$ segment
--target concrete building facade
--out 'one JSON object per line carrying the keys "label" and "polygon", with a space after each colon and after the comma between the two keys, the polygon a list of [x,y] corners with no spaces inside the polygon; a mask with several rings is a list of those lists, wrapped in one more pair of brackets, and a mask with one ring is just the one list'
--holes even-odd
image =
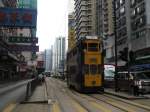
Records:
{"label": "concrete building facade", "polygon": [[96,34],[96,0],[87,0],[89,1],[81,0],[75,0],[75,33],[77,40],[88,35],[90,35],[95,36]]}
{"label": "concrete building facade", "polygon": [[96,27],[96,33],[98,36],[99,37],[103,40],[103,45],[105,52],[105,63],[108,64],[113,63],[114,61],[114,55],[115,57],[114,48],[115,48],[114,41],[114,22],[113,17],[114,13],[113,6],[113,0],[97,0],[96,13],[97,17],[96,24],[97,22]]}
{"label": "concrete building facade", "polygon": [[57,71],[62,71],[63,67],[64,69],[64,64],[66,56],[66,50],[65,45],[66,47],[65,37],[58,37],[57,39],[56,37],[55,43],[53,49],[53,70],[59,72]]}
{"label": "concrete building facade", "polygon": [[150,9],[149,7],[150,5],[150,1],[148,0],[116,0],[116,14],[117,32],[117,39],[118,51],[121,51],[123,48],[128,47],[128,51],[134,51],[136,58],[137,61],[140,61],[140,63],[144,63],[142,62],[150,57],[150,37],[149,39],[150,32],[149,28],[150,22],[150,17],[149,13]]}
{"label": "concrete building facade", "polygon": [[75,23],[74,12],[68,15],[68,51],[70,51],[72,49],[76,42],[75,35]]}

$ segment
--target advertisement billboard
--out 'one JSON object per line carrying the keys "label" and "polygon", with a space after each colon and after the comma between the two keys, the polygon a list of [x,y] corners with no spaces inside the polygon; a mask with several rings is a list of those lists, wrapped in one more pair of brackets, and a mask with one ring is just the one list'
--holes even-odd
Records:
{"label": "advertisement billboard", "polygon": [[37,10],[32,9],[20,8],[0,8],[0,26],[5,27],[16,27],[31,28],[36,28],[37,16]]}
{"label": "advertisement billboard", "polygon": [[23,51],[27,51],[38,52],[39,50],[39,46],[33,45],[35,46],[31,45],[11,45],[9,46],[12,52],[13,51],[17,51],[15,52]]}
{"label": "advertisement billboard", "polygon": [[8,40],[8,42],[13,43],[38,43],[38,38],[34,37],[9,37]]}

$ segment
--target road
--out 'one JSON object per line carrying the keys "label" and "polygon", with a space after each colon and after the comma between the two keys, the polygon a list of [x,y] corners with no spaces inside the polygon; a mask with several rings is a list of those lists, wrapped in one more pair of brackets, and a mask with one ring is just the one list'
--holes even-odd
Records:
{"label": "road", "polygon": [[[117,97],[106,94],[102,94],[98,93],[94,94],[84,94],[71,90],[67,87],[66,82],[57,79],[51,78],[46,78],[46,82],[41,85],[37,87],[32,97],[28,101],[18,105],[14,108],[15,104],[23,99],[25,95],[25,86],[20,87],[3,96],[2,100],[7,103],[4,104],[9,104],[7,111],[3,111],[6,112],[150,112],[150,107],[145,105],[141,105],[140,103],[145,101],[145,99],[139,101],[142,101],[139,103],[136,101],[125,100]],[[148,104],[150,104],[150,102],[146,98]]]}
{"label": "road", "polygon": [[17,83],[13,83],[15,84],[11,83],[9,86],[8,84],[6,88],[4,84],[4,88],[1,84],[0,93],[0,112],[3,112],[1,111],[5,109],[4,108],[15,106],[17,105],[15,104],[17,104],[23,100],[24,100],[26,93],[26,86],[27,82],[31,81],[29,80],[25,81],[21,81]]}
{"label": "road", "polygon": [[51,112],[149,112],[150,110],[148,110],[145,108],[141,107],[141,105],[137,105],[131,102],[132,101],[127,101],[115,98],[109,95],[105,94],[82,94],[77,92],[73,90],[69,90],[67,87],[66,83],[62,81],[50,78],[49,78],[47,82],[48,96],[49,101],[51,101]]}

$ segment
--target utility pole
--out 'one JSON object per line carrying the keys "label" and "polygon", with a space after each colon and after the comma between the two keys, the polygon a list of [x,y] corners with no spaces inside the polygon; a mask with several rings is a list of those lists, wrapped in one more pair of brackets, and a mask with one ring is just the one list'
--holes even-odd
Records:
{"label": "utility pole", "polygon": [[118,78],[117,80],[118,74],[118,68],[117,70],[118,65],[117,60],[118,62],[117,49],[117,37],[116,24],[116,0],[113,0],[113,9],[114,15],[113,13],[114,27],[114,34],[115,44],[114,42],[115,46],[115,90],[117,93],[118,89]]}

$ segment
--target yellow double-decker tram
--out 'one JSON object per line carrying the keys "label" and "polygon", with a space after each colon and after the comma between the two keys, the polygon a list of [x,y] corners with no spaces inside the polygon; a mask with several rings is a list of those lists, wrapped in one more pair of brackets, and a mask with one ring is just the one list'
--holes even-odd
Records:
{"label": "yellow double-decker tram", "polygon": [[69,87],[73,87],[77,90],[83,92],[91,92],[102,91],[104,90],[103,85],[104,80],[103,69],[103,65],[101,47],[101,41],[97,38],[92,38],[86,37],[85,39],[79,40],[75,47],[70,51],[67,54],[67,83]]}

